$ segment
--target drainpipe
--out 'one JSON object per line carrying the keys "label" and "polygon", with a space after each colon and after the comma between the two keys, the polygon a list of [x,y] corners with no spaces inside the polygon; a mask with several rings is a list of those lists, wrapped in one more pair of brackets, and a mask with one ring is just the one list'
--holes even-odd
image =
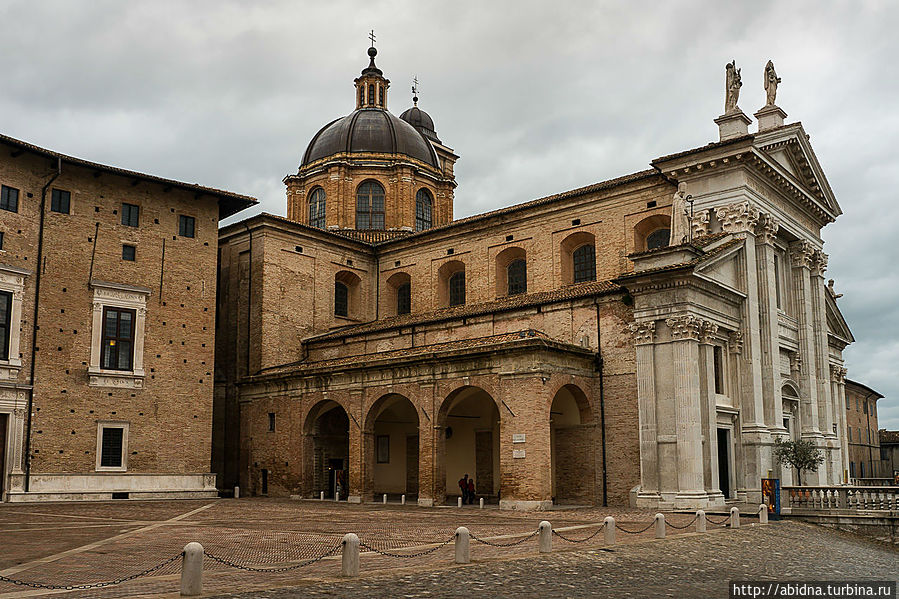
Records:
{"label": "drainpipe", "polygon": [[608,507],[607,496],[608,477],[607,472],[606,445],[605,405],[604,404],[604,384],[603,377],[604,361],[602,356],[601,345],[600,308],[598,299],[594,299],[594,303],[596,312],[597,348],[595,359],[595,366],[596,370],[599,374],[599,388],[600,420],[602,443],[602,503],[603,507]]}
{"label": "drainpipe", "polygon": [[249,242],[248,277],[247,317],[246,349],[245,366],[246,377],[250,375],[251,333],[252,282],[253,265],[253,248],[252,233],[248,223],[244,223],[248,234]]}
{"label": "drainpipe", "polygon": [[30,381],[31,387],[28,398],[26,415],[25,456],[25,473],[24,490],[27,494],[30,489],[32,417],[35,383],[36,361],[36,345],[37,341],[39,298],[43,260],[43,239],[45,223],[45,215],[46,193],[50,186],[61,174],[61,158],[57,157],[56,171],[44,185],[41,194],[35,285],[30,365]]}

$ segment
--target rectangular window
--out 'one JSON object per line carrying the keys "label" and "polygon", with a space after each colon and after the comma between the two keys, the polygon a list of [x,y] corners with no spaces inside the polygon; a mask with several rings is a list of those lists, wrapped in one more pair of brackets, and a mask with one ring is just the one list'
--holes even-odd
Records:
{"label": "rectangular window", "polygon": [[9,360],[9,355],[10,335],[12,304],[12,293],[6,292],[0,292],[0,360]]}
{"label": "rectangular window", "polygon": [[450,307],[465,304],[465,274],[463,270],[452,275],[449,280],[449,303]]}
{"label": "rectangular window", "polygon": [[850,465],[849,471],[850,469],[850,477],[855,478],[856,474],[855,473],[856,468],[855,467],[855,462],[850,462],[849,467]]}
{"label": "rectangular window", "polygon": [[851,426],[847,426],[847,434],[848,442],[851,443],[852,441],[852,431]]}
{"label": "rectangular window", "polygon": [[868,413],[868,409],[867,402],[862,402],[862,406],[863,412],[866,416]]}
{"label": "rectangular window", "polygon": [[775,285],[776,301],[776,305],[778,309],[782,308],[782,297],[781,286],[780,269],[781,271],[780,262],[780,256],[776,254],[774,256],[774,271]]}
{"label": "rectangular window", "polygon": [[390,459],[390,448],[389,441],[390,439],[388,435],[379,435],[377,438],[377,463],[389,463]]}
{"label": "rectangular window", "polygon": [[13,212],[18,212],[18,203],[19,191],[20,190],[3,185],[0,189],[0,209],[1,209]]}
{"label": "rectangular window", "polygon": [[397,287],[397,314],[400,315],[409,314],[411,311],[411,284],[407,283]]}
{"label": "rectangular window", "polygon": [[131,371],[132,367],[135,311],[124,309],[105,307],[103,317],[103,329],[101,367],[105,369]]}
{"label": "rectangular window", "polygon": [[192,238],[195,237],[195,218],[190,216],[180,215],[179,218],[179,235],[183,237],[188,237]]}
{"label": "rectangular window", "polygon": [[122,247],[122,259],[126,261],[135,261],[136,255],[136,246],[124,244]]}
{"label": "rectangular window", "polygon": [[124,427],[114,427],[110,426],[102,428],[100,466],[102,468],[123,468]]}
{"label": "rectangular window", "polygon": [[66,214],[70,214],[70,203],[71,195],[69,191],[53,189],[51,195],[51,211]]}
{"label": "rectangular window", "polygon": [[348,289],[346,285],[340,282],[335,282],[335,316],[348,317]]}
{"label": "rectangular window", "polygon": [[846,401],[846,410],[851,410],[851,399],[847,395],[845,399]]}
{"label": "rectangular window", "polygon": [[713,346],[713,356],[714,374],[715,394],[724,394],[724,383],[723,360],[723,354],[721,346]]}
{"label": "rectangular window", "polygon": [[4,236],[4,232],[0,232],[0,250],[4,249],[3,248]]}
{"label": "rectangular window", "polygon": [[126,226],[135,227],[139,227],[139,206],[127,203],[122,203],[122,224]]}
{"label": "rectangular window", "polygon": [[269,425],[269,429],[268,427],[269,432],[274,432],[275,430],[275,413],[268,413]]}

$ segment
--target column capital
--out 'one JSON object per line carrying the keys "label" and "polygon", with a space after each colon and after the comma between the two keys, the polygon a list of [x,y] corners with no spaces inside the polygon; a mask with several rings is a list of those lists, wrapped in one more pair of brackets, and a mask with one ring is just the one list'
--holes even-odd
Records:
{"label": "column capital", "polygon": [[742,354],[743,338],[743,333],[742,329],[738,329],[731,332],[728,336],[728,342],[731,353],[736,354]]}
{"label": "column capital", "polygon": [[828,265],[828,255],[817,249],[813,254],[811,260],[811,272],[812,276],[823,277]]}
{"label": "column capital", "polygon": [[701,327],[704,321],[692,315],[683,315],[666,319],[666,324],[671,330],[672,340],[699,340]]}
{"label": "column capital", "polygon": [[772,245],[779,229],[779,223],[774,217],[769,214],[761,214],[756,229],[757,242],[765,244]]}
{"label": "column capital", "polygon": [[799,352],[789,352],[790,369],[791,373],[794,372],[800,372],[802,368],[802,360],[801,356]]}
{"label": "column capital", "polygon": [[759,220],[760,214],[758,208],[745,201],[727,205],[716,209],[715,214],[721,224],[723,230],[728,233],[735,233],[748,231],[752,233]]}
{"label": "column capital", "polygon": [[708,321],[702,321],[700,335],[700,343],[704,344],[713,345],[719,326]]}
{"label": "column capital", "polygon": [[836,364],[831,364],[830,366],[831,380],[834,382],[840,383],[844,382],[846,374],[848,373],[847,369]]}
{"label": "column capital", "polygon": [[692,234],[693,238],[703,237],[709,234],[710,230],[710,209],[696,211],[692,217],[691,226]]}
{"label": "column capital", "polygon": [[789,250],[792,261],[794,267],[799,268],[811,268],[812,260],[815,250],[814,246],[809,242],[804,240],[800,240],[790,244]]}
{"label": "column capital", "polygon": [[655,321],[646,321],[648,322],[633,323],[627,324],[628,328],[634,336],[634,341],[635,345],[640,345],[651,344],[654,342],[655,326]]}

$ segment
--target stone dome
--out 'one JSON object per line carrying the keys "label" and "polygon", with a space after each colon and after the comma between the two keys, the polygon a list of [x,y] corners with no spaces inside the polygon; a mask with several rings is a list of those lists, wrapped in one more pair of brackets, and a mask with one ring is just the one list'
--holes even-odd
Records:
{"label": "stone dome", "polygon": [[438,143],[442,143],[437,135],[434,123],[432,119],[428,113],[416,106],[408,109],[401,114],[399,118],[410,124],[426,137]]}
{"label": "stone dome", "polygon": [[411,157],[437,168],[439,163],[435,150],[423,134],[409,123],[380,108],[360,108],[348,115],[326,125],[315,135],[307,148],[302,160],[301,166],[319,159],[342,152],[372,152],[405,155]]}

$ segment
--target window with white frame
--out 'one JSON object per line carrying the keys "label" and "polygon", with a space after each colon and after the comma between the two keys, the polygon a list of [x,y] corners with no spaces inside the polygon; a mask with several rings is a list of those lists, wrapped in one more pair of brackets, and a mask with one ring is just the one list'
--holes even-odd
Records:
{"label": "window with white frame", "polygon": [[127,470],[128,441],[129,423],[120,421],[99,421],[98,425],[96,459],[96,471],[114,471],[123,472]]}
{"label": "window with white frame", "polygon": [[94,291],[90,363],[88,370],[90,386],[101,387],[142,388],[144,379],[143,352],[147,304],[150,289],[127,285],[93,280],[90,284]]}
{"label": "window with white frame", "polygon": [[30,271],[0,264],[0,380],[12,380],[16,379],[21,368],[21,361],[19,349],[25,278],[30,275]]}

